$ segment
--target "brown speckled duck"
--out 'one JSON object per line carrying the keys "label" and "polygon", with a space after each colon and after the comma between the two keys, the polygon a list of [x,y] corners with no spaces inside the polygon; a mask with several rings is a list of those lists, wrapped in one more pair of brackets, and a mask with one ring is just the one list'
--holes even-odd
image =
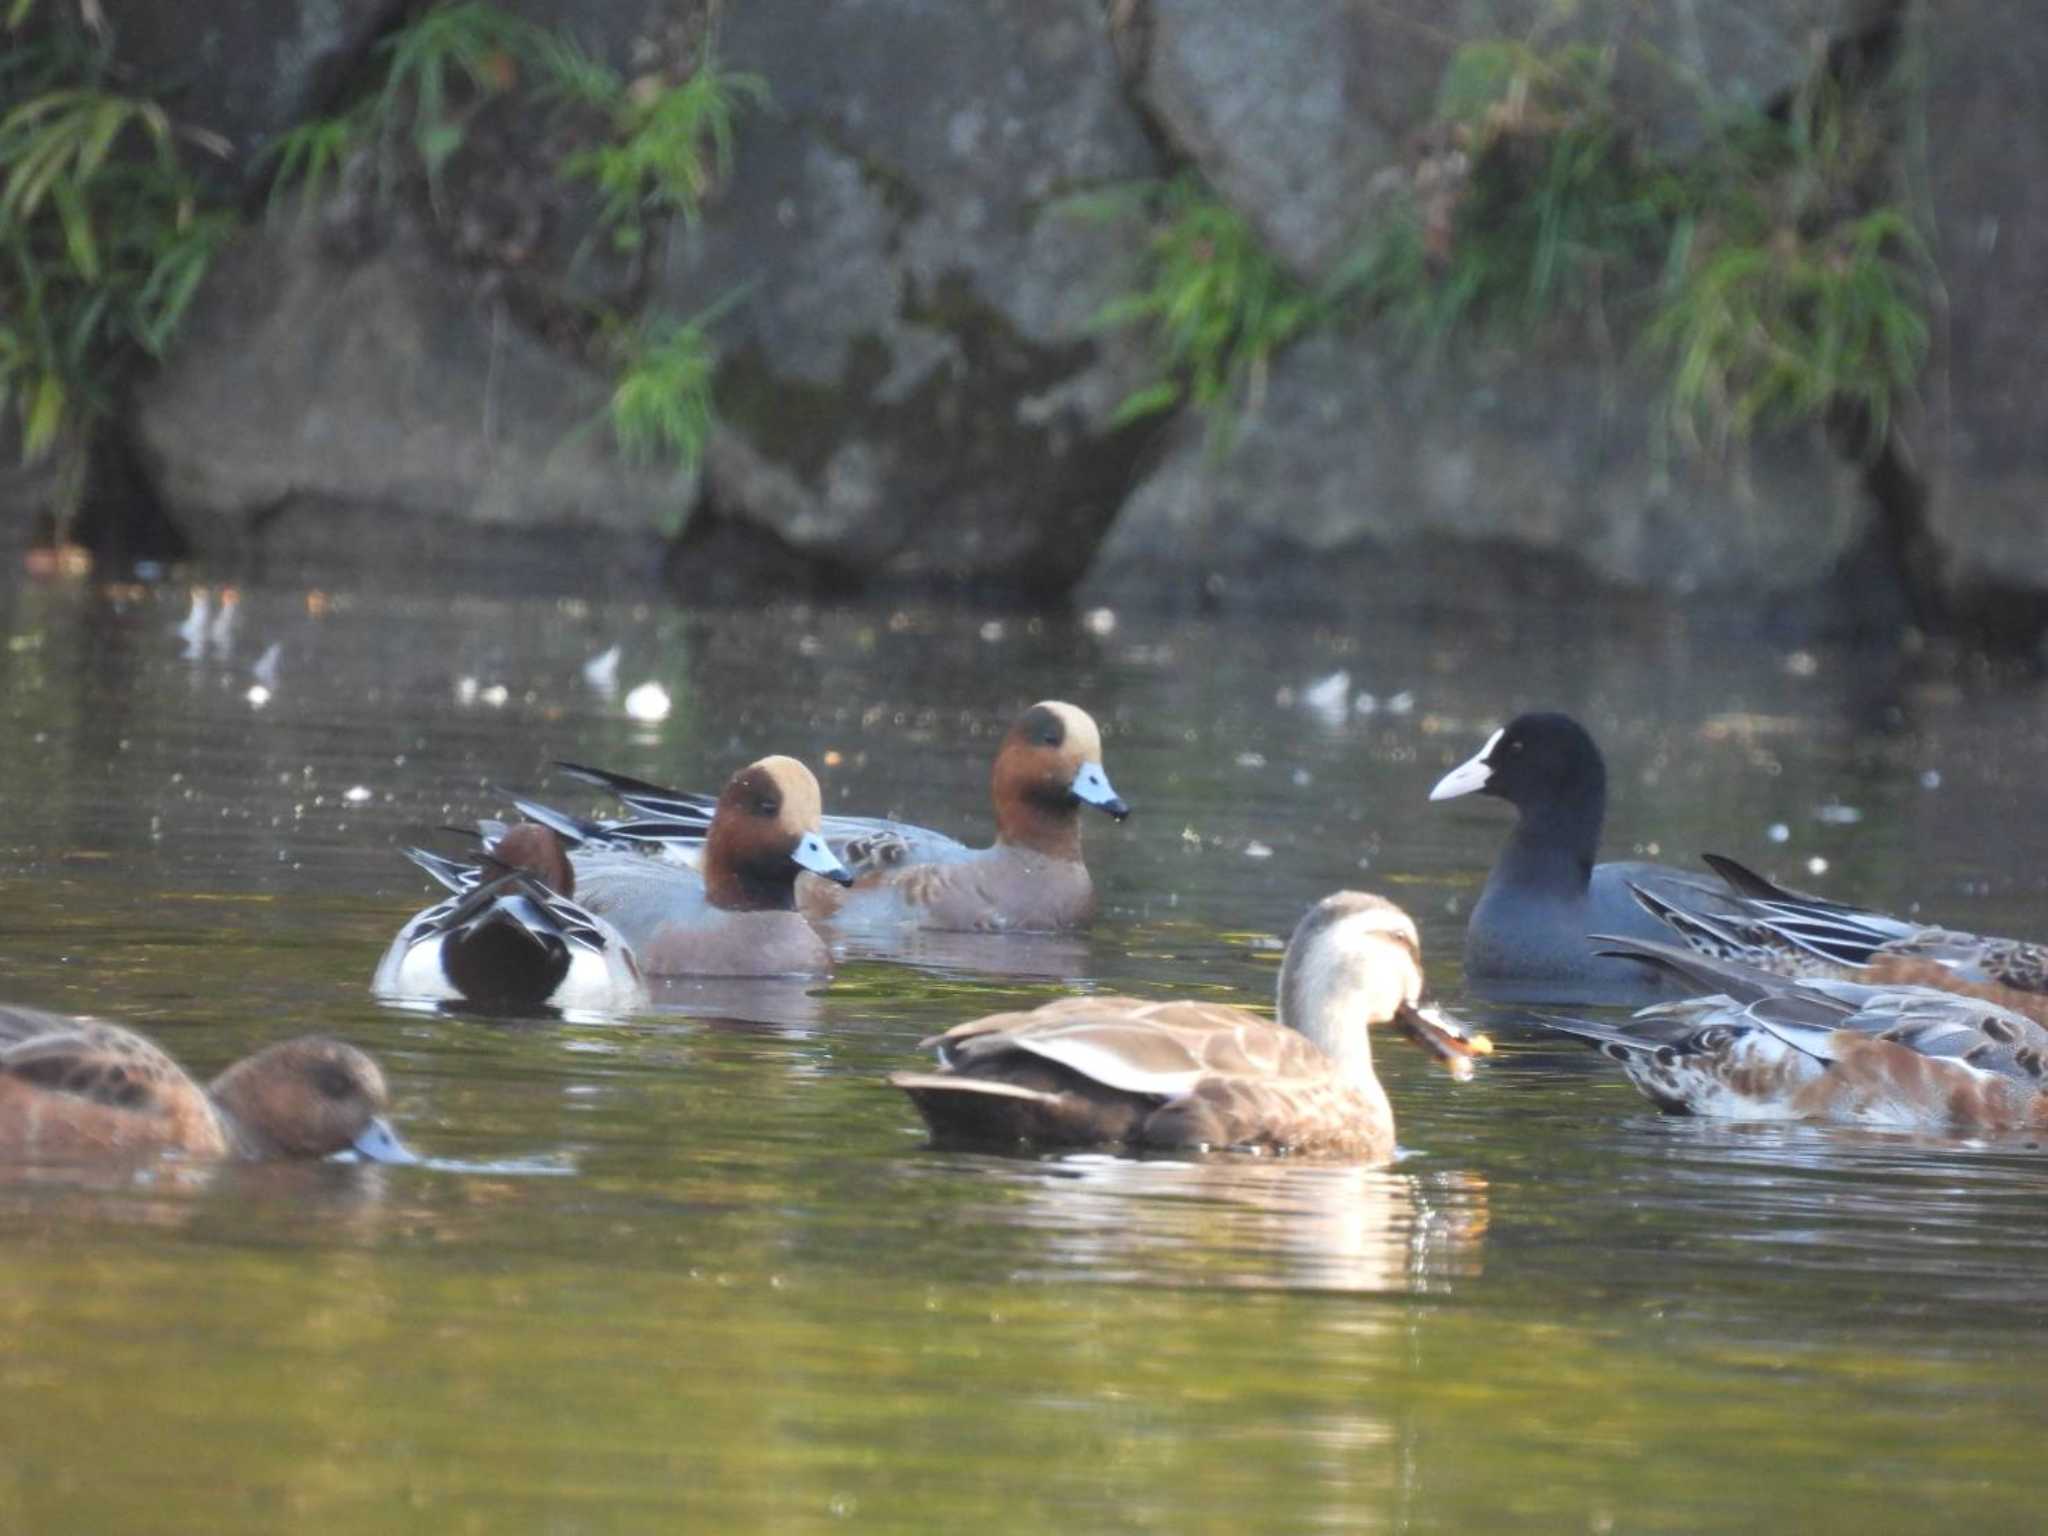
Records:
{"label": "brown speckled duck", "polygon": [[0,1157],[64,1159],[173,1153],[203,1159],[325,1156],[350,1148],[377,1161],[414,1161],[382,1117],[389,1101],[383,1073],[365,1052],[337,1040],[310,1035],[275,1044],[231,1066],[204,1089],[158,1047],[130,1029],[93,1019],[0,1005]]}
{"label": "brown speckled duck", "polygon": [[963,1023],[924,1043],[937,1048],[941,1072],[894,1074],[939,1139],[1066,1146],[1117,1144],[1146,1149],[1270,1151],[1376,1163],[1390,1160],[1396,1146],[1393,1113],[1373,1067],[1367,1026],[1390,1021],[1464,1077],[1490,1043],[1420,1002],[1423,985],[1417,929],[1408,914],[1383,897],[1346,890],[1324,898],[1296,925],[1277,985],[1278,1021],[1226,1004],[1084,996]]}
{"label": "brown speckled duck", "polygon": [[1622,1066],[1637,1089],[1667,1113],[1749,1120],[1807,1120],[1962,1136],[2048,1129],[2048,1029],[2025,1015],[1977,998],[1915,985],[1875,985],[1826,976],[1790,978],[1743,963],[1643,941],[1611,940],[1610,951],[1664,968],[1701,996],[1646,1008],[1619,1024],[1548,1018],[1549,1027],[1587,1040]]}
{"label": "brown speckled duck", "polygon": [[1788,977],[1828,976],[1875,986],[1927,986],[1988,1001],[2048,1025],[2048,945],[1939,928],[1780,887],[1731,858],[1707,854],[1706,861],[1730,888],[1726,896],[1700,886],[1653,886],[1634,890],[1635,898],[1693,950],[1709,957],[1731,959]]}

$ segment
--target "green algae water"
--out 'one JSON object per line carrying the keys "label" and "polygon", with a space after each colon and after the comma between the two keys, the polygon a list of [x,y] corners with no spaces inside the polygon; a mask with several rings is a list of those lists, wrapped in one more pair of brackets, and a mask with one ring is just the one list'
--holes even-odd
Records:
{"label": "green algae water", "polygon": [[[1427,805],[1429,784],[1520,708],[1558,706],[1585,718],[1609,752],[1611,855],[1727,851],[1834,894],[1985,931],[2048,935],[2048,866],[2035,856],[2048,695],[2030,680],[1925,681],[1861,655],[1561,614],[1370,614],[1330,626],[896,608],[710,610],[248,589],[185,635],[186,591],[0,588],[0,901],[9,1001],[130,1020],[201,1072],[285,1033],[331,1030],[377,1054],[422,1167],[0,1168],[0,1531],[1586,1531],[2039,1529],[2048,1398],[2048,1151],[1659,1117],[1596,1055],[1493,1009],[1500,1053],[1461,1086],[1391,1036],[1378,1049],[1407,1155],[1382,1170],[1234,1160],[1019,1159],[932,1150],[885,1077],[952,1021],[1085,987],[1268,1003],[1282,939],[1306,904],[1341,885],[1382,890],[1417,916],[1433,984],[1455,1006],[1463,918],[1507,825],[1499,804]],[[810,761],[834,810],[903,815],[983,841],[993,743],[1019,707],[1043,696],[1080,702],[1104,723],[1107,769],[1135,815],[1086,825],[1104,919],[1079,939],[927,940],[904,965],[856,952],[830,987],[671,985],[631,1020],[495,1019],[379,1006],[366,985],[384,943],[434,893],[397,851],[529,791],[582,810],[601,803],[546,771],[561,756],[698,788],[769,750]],[[623,699],[644,681],[667,693],[666,718],[636,721]],[[583,669],[615,643],[623,654],[609,690]]]}

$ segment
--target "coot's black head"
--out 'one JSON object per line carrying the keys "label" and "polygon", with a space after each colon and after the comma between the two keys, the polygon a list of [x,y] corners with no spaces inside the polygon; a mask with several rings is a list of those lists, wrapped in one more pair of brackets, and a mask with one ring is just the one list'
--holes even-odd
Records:
{"label": "coot's black head", "polygon": [[1530,713],[1519,716],[1496,732],[1473,758],[1447,773],[1431,791],[1431,800],[1443,800],[1476,792],[1503,798],[1525,812],[1555,806],[1605,808],[1605,764],[1590,734],[1572,718],[1560,713]]}

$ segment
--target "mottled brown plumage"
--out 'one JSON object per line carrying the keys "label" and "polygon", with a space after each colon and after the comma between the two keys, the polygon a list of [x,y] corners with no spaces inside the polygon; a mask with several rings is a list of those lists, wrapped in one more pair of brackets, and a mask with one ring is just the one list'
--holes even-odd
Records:
{"label": "mottled brown plumage", "polygon": [[897,1074],[890,1080],[907,1092],[940,1139],[1059,1145],[1125,1144],[1146,1148],[1258,1150],[1377,1162],[1394,1152],[1393,1114],[1372,1067],[1367,1025],[1392,1021],[1458,1068],[1469,1071],[1468,1056],[1485,1048],[1452,1022],[1420,1006],[1419,940],[1407,914],[1378,896],[1343,891],[1320,902],[1296,927],[1279,980],[1279,1021],[1223,1004],[1083,996],[964,1023],[927,1042],[939,1052],[941,1072]]}
{"label": "mottled brown plumage", "polygon": [[2048,1028],[2021,1013],[1954,992],[1909,985],[1878,985],[1829,977],[1788,978],[1752,965],[1664,945],[1612,940],[1610,952],[1658,965],[1704,995],[1644,1009],[1622,1025],[1552,1019],[1551,1026],[1589,1040],[1624,1067],[1634,1084],[1663,1110],[1727,1118],[1815,1120],[1951,1134],[1978,1134],[2048,1127],[2048,1097],[2043,1094],[2044,1065],[2048,1065]]}
{"label": "mottled brown plumage", "polygon": [[354,1146],[373,1156],[404,1153],[380,1117],[389,1102],[383,1075],[372,1058],[342,1042],[311,1035],[284,1042],[236,1063],[204,1090],[163,1051],[135,1032],[103,1021],[0,1006],[0,1156],[60,1158],[177,1153],[196,1158],[323,1156]]}
{"label": "mottled brown plumage", "polygon": [[1703,884],[1656,886],[1636,890],[1637,899],[1697,953],[1735,960],[1791,978],[1830,977],[1874,985],[1922,985],[1984,1000],[2048,1024],[2048,946],[1919,924],[1778,886],[1734,860],[1709,854],[1706,861],[1725,879],[1732,895]]}

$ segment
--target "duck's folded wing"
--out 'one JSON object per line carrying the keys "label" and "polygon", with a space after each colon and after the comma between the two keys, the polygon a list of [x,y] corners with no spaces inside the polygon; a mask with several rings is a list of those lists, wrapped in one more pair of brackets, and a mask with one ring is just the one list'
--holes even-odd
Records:
{"label": "duck's folded wing", "polygon": [[1258,1015],[1223,1005],[1108,997],[1072,999],[1028,1012],[977,1021],[936,1038],[942,1059],[960,1071],[972,1072],[976,1064],[1012,1051],[1022,1051],[1057,1064],[1106,1087],[1167,1099],[1185,1093],[1210,1076],[1280,1079],[1311,1078],[1328,1074],[1328,1060],[1300,1035]]}

